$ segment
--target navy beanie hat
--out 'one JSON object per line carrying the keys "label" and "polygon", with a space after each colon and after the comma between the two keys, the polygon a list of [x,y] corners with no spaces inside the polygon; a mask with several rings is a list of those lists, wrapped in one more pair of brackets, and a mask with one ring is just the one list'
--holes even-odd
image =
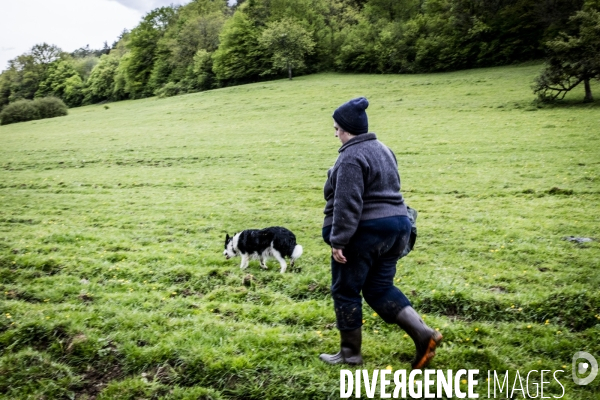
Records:
{"label": "navy beanie hat", "polygon": [[369,102],[365,97],[360,97],[348,101],[337,108],[333,114],[333,118],[343,130],[351,134],[356,135],[366,133],[368,132],[368,118],[365,110],[368,108]]}

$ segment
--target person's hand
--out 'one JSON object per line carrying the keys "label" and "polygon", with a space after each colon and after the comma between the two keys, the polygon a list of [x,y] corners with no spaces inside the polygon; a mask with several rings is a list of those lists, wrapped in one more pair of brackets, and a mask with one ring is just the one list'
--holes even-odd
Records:
{"label": "person's hand", "polygon": [[344,255],[343,256],[343,251],[342,249],[338,249],[332,248],[332,255],[335,261],[341,264],[345,264],[347,261]]}

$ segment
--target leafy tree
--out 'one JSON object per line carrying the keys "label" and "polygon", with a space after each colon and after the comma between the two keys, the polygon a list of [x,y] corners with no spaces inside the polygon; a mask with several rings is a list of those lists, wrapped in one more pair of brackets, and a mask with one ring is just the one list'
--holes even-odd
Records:
{"label": "leafy tree", "polygon": [[172,51],[173,60],[174,64],[187,67],[190,63],[198,50],[203,49],[210,53],[214,52],[218,48],[219,42],[219,35],[225,22],[224,14],[218,13],[195,16],[182,23],[181,28],[178,32],[173,44]]}
{"label": "leafy tree", "polygon": [[46,66],[56,60],[61,56],[62,50],[58,47],[54,45],[50,45],[46,43],[42,43],[33,46],[30,53],[33,57],[35,62],[38,64]]}
{"label": "leafy tree", "polygon": [[323,15],[324,28],[322,32],[316,32],[323,37],[321,41],[325,43],[320,46],[317,42],[316,52],[324,52],[326,61],[324,67],[329,70],[334,69],[335,57],[339,54],[341,46],[344,42],[344,28],[353,25],[357,23],[359,13],[357,8],[347,0],[326,0],[324,9],[321,14]]}
{"label": "leafy tree", "polygon": [[123,44],[128,43],[130,35],[130,34],[129,30],[125,29],[123,29],[123,30],[119,36],[113,43],[110,49],[109,53],[114,50],[119,48],[123,46]]}
{"label": "leafy tree", "polygon": [[[198,9],[197,3],[192,3],[181,8],[182,12],[176,24],[171,26],[160,41],[157,52],[158,56],[149,83],[154,87],[160,87],[168,82],[180,83],[179,88],[185,92],[194,91],[207,88],[203,83],[204,79],[199,80],[194,71],[194,58],[196,53],[201,50],[205,51],[211,54],[219,47],[219,35],[225,22],[224,11],[218,11],[207,14],[195,15],[196,12],[204,12],[202,8]],[[207,73],[214,75],[210,68]],[[192,5],[197,7],[188,9]]]}
{"label": "leafy tree", "polygon": [[21,99],[33,99],[40,82],[43,78],[44,72],[43,66],[35,62],[35,60],[33,56],[29,54],[23,54],[9,61],[9,69],[12,73],[9,74],[10,80],[10,90],[9,101],[15,101]]}
{"label": "leafy tree", "polygon": [[109,47],[107,42],[105,41],[102,49],[90,49],[89,44],[76,50],[69,54],[75,58],[90,58],[88,57],[98,58],[103,55],[109,53],[111,48]]}
{"label": "leafy tree", "polygon": [[117,42],[115,42],[110,50],[109,54],[105,54],[100,57],[85,82],[85,87],[84,91],[85,97],[82,103],[92,103],[109,100],[121,100],[129,97],[130,89],[127,73],[127,69],[129,57],[129,51],[127,47],[129,42],[129,32],[123,31]]}
{"label": "leafy tree", "polygon": [[407,20],[414,16],[418,12],[421,5],[421,0],[368,0],[364,5],[364,13],[372,18],[377,19],[383,18],[392,21]]}
{"label": "leafy tree", "polygon": [[305,54],[303,58],[304,65],[311,71],[331,69],[333,57],[331,49],[340,44],[334,41],[334,36],[339,30],[337,23],[340,11],[345,7],[339,5],[329,10],[329,2],[343,3],[347,0],[247,0],[236,7],[233,17],[228,20],[224,26],[220,36],[220,45],[213,57],[213,70],[221,84],[246,82],[260,79],[274,73],[279,67],[273,67],[273,50],[261,45],[262,32],[271,24],[284,20],[293,20],[300,24],[309,34],[314,43],[311,52]]}
{"label": "leafy tree", "polygon": [[0,106],[22,99],[33,99],[38,89],[40,84],[45,79],[49,65],[63,55],[62,51],[56,46],[43,43],[35,45],[29,52],[18,56],[14,59],[10,60],[8,69],[2,73],[2,79],[0,79]]}
{"label": "leafy tree", "polygon": [[259,78],[264,71],[269,70],[269,61],[264,49],[260,46],[259,41],[261,30],[255,25],[246,12],[251,0],[241,5],[236,11],[234,15],[225,24],[219,38],[220,44],[218,49],[213,56],[213,71],[218,79],[225,82],[241,82],[248,81]]}
{"label": "leafy tree", "polygon": [[127,78],[130,86],[131,94],[134,98],[152,95],[153,89],[148,83],[152,72],[157,55],[157,43],[164,34],[170,23],[174,21],[176,16],[176,9],[173,7],[162,7],[151,11],[145,16],[140,24],[131,31],[129,39],[130,57],[127,67]]}
{"label": "leafy tree", "polygon": [[404,24],[400,22],[393,21],[384,25],[379,34],[373,50],[377,55],[378,64],[377,65],[377,71],[384,73],[401,73],[412,72],[412,64],[409,60],[414,61],[414,47],[412,48],[408,45],[407,40],[410,36],[409,24]]}
{"label": "leafy tree", "polygon": [[[219,44],[219,38],[228,10],[227,0],[196,0],[183,6],[175,8],[175,12],[170,18],[164,31],[155,44],[153,65],[148,79],[145,84],[146,92],[175,94],[195,91],[204,88],[200,82],[205,82],[204,78],[198,80],[194,72],[194,56],[201,48],[211,53],[215,51]],[[131,66],[137,62],[133,54],[129,62]],[[131,80],[131,87],[135,90],[135,82]],[[169,87],[164,86],[170,83]]]}
{"label": "leafy tree", "polygon": [[464,44],[464,38],[461,38],[457,35],[456,22],[452,16],[440,13],[438,14],[426,14],[416,19],[419,22],[421,34],[414,43],[414,60],[412,68],[414,72],[439,71],[458,69],[464,63],[465,55],[460,45]]}
{"label": "leafy tree", "polygon": [[378,60],[378,53],[376,48],[381,27],[386,22],[369,23],[362,14],[360,15],[358,24],[345,27],[342,32],[344,39],[339,52],[335,58],[335,64],[338,70],[350,72],[361,72],[372,73],[377,72]]}
{"label": "leafy tree", "polygon": [[207,90],[211,88],[214,84],[214,75],[212,71],[213,64],[212,55],[213,54],[203,49],[199,49],[195,55],[193,61],[193,71],[198,87],[202,90]]}
{"label": "leafy tree", "polygon": [[[253,0],[248,2],[247,12],[249,17],[258,28],[262,31],[270,24],[286,19],[296,21],[309,33],[311,38],[315,43],[313,49],[304,59],[306,70],[311,72],[332,69],[334,56],[341,43],[337,38],[348,9],[347,0]],[[263,48],[262,51],[268,59],[272,58],[272,50]]]}
{"label": "leafy tree", "polygon": [[132,53],[128,52],[121,57],[117,68],[115,72],[114,78],[113,99],[117,100],[121,100],[129,98],[132,91],[130,82],[128,78],[128,73],[129,65]]}
{"label": "leafy tree", "polygon": [[272,61],[274,69],[287,69],[289,79],[292,80],[292,69],[304,67],[304,57],[313,51],[315,44],[310,35],[301,25],[293,20],[287,18],[276,22],[270,23],[262,33],[259,41],[263,48],[272,51]]}
{"label": "leafy tree", "polygon": [[545,68],[539,77],[537,77],[534,86],[534,91],[542,101],[550,101],[563,98],[571,90],[583,82],[585,89],[584,103],[593,101],[590,83],[592,79],[600,80],[600,12],[590,9],[586,11],[580,11],[571,17],[570,21],[575,27],[570,34],[562,33],[557,39],[547,42],[548,54]]}
{"label": "leafy tree", "polygon": [[9,104],[11,93],[11,89],[13,78],[15,71],[9,69],[5,71],[0,74],[0,111],[5,105]]}
{"label": "leafy tree", "polygon": [[100,60],[99,56],[97,57],[92,55],[87,57],[81,58],[75,58],[71,59],[71,63],[76,71],[83,81],[86,81],[89,77],[91,73]]}
{"label": "leafy tree", "polygon": [[92,71],[87,81],[87,86],[86,101],[93,102],[108,100],[112,99],[114,94],[116,72],[119,65],[119,57],[115,54],[110,54],[108,55],[102,55],[99,62]]}
{"label": "leafy tree", "polygon": [[63,96],[63,99],[66,104],[72,107],[79,106],[83,104],[85,93],[85,86],[84,82],[81,77],[77,74],[70,77],[65,80]]}
{"label": "leafy tree", "polygon": [[50,64],[46,73],[45,79],[40,83],[35,95],[37,97],[41,97],[54,96],[62,99],[71,107],[80,105],[83,98],[83,81],[74,67],[72,59],[58,59]]}

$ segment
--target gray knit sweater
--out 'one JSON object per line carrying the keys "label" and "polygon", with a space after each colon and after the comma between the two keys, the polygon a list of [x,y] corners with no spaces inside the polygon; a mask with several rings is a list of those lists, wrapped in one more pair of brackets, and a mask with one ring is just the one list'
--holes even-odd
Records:
{"label": "gray knit sweater", "polygon": [[407,215],[407,210],[400,189],[400,178],[396,158],[392,151],[378,140],[374,133],[367,133],[356,136],[340,147],[338,159],[335,164],[328,172],[328,178],[324,187],[324,196],[326,200],[324,227],[332,225],[330,240],[333,248],[344,248],[356,231],[360,221],[369,220],[386,217]]}

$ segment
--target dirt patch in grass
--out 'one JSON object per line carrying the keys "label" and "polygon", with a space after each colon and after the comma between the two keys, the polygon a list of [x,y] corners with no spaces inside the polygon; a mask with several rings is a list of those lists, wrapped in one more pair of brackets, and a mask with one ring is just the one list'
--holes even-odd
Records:
{"label": "dirt patch in grass", "polygon": [[120,379],[124,376],[121,366],[117,364],[93,367],[90,366],[83,375],[83,379],[75,392],[76,396],[75,398],[86,398],[90,400],[94,400],[110,382]]}
{"label": "dirt patch in grass", "polygon": [[499,286],[494,286],[489,289],[491,291],[489,292],[500,294],[507,293],[507,291],[505,287]]}

